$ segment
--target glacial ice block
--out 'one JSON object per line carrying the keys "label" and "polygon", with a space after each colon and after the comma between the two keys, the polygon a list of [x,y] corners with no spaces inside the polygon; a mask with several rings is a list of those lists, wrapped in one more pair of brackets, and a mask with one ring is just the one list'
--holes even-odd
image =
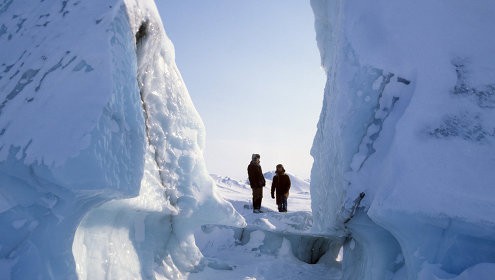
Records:
{"label": "glacial ice block", "polygon": [[[345,245],[344,256],[345,267],[364,266],[371,263],[368,246],[386,238],[391,238],[390,244],[398,244],[402,261],[382,265],[390,277],[417,279],[418,275],[433,277],[453,277],[482,263],[495,264],[495,205],[493,197],[495,146],[495,56],[495,40],[491,34],[494,24],[495,4],[489,0],[470,3],[463,1],[434,2],[428,1],[330,1],[312,0],[317,41],[327,78],[323,106],[312,150],[314,161],[311,180],[312,207],[316,229],[323,232],[347,232],[361,252],[351,252],[351,246]],[[361,204],[363,213],[369,217],[376,228],[366,237],[364,229],[357,225],[346,227],[343,222],[347,220],[352,202],[361,191],[367,193]],[[386,275],[385,271],[365,274],[371,270],[363,269],[359,279],[372,279],[374,275]],[[398,257],[390,255],[382,258],[381,263]]]}
{"label": "glacial ice block", "polygon": [[201,255],[194,244],[193,229],[207,222],[241,226],[245,223],[230,204],[219,198],[203,161],[204,131],[203,124],[193,105],[174,61],[174,49],[167,37],[153,1],[114,1],[44,1],[33,3],[18,1],[3,1],[0,5],[0,172],[0,275],[17,279],[31,279],[39,276],[45,279],[102,278],[139,278],[156,277],[175,278],[201,267]]}

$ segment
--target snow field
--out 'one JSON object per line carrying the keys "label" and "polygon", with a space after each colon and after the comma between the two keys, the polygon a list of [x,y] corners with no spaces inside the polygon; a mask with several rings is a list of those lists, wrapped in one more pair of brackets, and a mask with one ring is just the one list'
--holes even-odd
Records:
{"label": "snow field", "polygon": [[[269,189],[271,181],[267,180],[267,185],[264,189],[264,196],[262,206],[264,213],[258,214],[252,213],[251,200],[251,189],[248,184],[226,177],[211,175],[217,183],[219,194],[232,204],[245,218],[247,222],[247,227],[243,228],[212,225],[205,225],[195,231],[195,237],[196,243],[205,257],[203,270],[189,274],[189,279],[217,279],[221,277],[228,279],[303,279],[309,277],[313,279],[340,279],[342,275],[340,264],[335,260],[342,241],[336,240],[334,245],[327,236],[320,236],[312,232],[312,218],[309,210],[310,200],[308,183],[290,174],[294,185],[289,196],[287,213],[278,213],[276,203],[270,198]],[[268,180],[271,173],[265,173]]]}

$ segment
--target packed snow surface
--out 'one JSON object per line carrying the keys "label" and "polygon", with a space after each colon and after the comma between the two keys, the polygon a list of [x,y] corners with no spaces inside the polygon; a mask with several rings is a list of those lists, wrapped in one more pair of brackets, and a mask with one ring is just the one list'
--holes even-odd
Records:
{"label": "packed snow surface", "polygon": [[[492,34],[495,23],[495,2],[483,1],[368,1],[362,0],[340,1],[312,0],[318,45],[327,78],[323,106],[312,150],[314,161],[311,179],[312,206],[314,226],[319,232],[342,231],[353,235],[344,250],[344,279],[461,279],[487,279],[488,272],[495,269],[495,192],[493,188],[495,157],[495,39]],[[353,219],[344,225],[352,214],[353,203],[361,192],[367,193]]]}
{"label": "packed snow surface", "polygon": [[[205,266],[203,270],[190,274],[188,279],[276,279],[341,279],[342,273],[340,263],[336,261],[336,255],[341,245],[341,240],[326,236],[317,235],[312,232],[312,217],[309,207],[311,203],[308,183],[290,174],[292,181],[296,183],[291,190],[288,200],[288,213],[277,213],[277,206],[274,199],[270,198],[270,189],[271,181],[267,180],[267,186],[263,190],[262,214],[256,214],[252,212],[251,189],[248,184],[228,177],[212,175],[217,184],[220,195],[233,204],[237,211],[245,217],[247,222],[247,227],[243,228],[228,227],[215,225],[204,225],[195,232],[196,243],[205,257]],[[266,179],[272,178],[273,172],[269,172],[265,174]]]}

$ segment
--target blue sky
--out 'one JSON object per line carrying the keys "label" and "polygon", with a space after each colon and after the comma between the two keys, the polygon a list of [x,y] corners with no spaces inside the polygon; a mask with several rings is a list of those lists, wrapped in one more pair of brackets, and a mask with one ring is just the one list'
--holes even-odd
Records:
{"label": "blue sky", "polygon": [[167,33],[175,45],[177,63],[195,105],[205,123],[207,135],[205,157],[209,172],[241,179],[246,179],[246,168],[252,153],[260,153],[263,171],[273,170],[276,164],[283,163],[287,171],[308,179],[313,162],[310,152],[322,103],[325,79],[315,41],[314,20],[309,1],[291,0],[252,0],[248,1],[230,0],[211,0],[207,1],[187,0],[156,0]]}

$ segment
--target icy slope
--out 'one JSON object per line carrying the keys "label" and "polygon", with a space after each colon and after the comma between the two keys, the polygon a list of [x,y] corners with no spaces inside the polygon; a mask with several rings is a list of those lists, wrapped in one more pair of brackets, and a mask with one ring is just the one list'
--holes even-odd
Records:
{"label": "icy slope", "polygon": [[[311,188],[314,224],[320,232],[349,231],[353,239],[347,243],[344,255],[344,275],[349,279],[389,279],[395,275],[399,279],[433,279],[456,276],[466,270],[465,275],[485,275],[487,267],[495,270],[495,193],[493,189],[495,157],[495,38],[491,35],[494,22],[495,4],[491,1],[413,1],[332,1],[312,0],[318,44],[327,78],[323,107],[312,151],[315,161],[312,171]],[[345,228],[343,223],[349,216],[354,200],[362,190],[367,194],[357,215]]]}
{"label": "icy slope", "polygon": [[[215,194],[215,185],[207,173],[203,161],[204,129],[174,62],[174,50],[164,31],[153,1],[44,1],[33,3],[6,0],[0,4],[0,154],[0,278],[27,279],[71,279],[77,276],[84,279],[180,278],[201,264],[201,255],[194,244],[193,229],[208,222],[242,226],[244,221],[229,204]],[[135,198],[105,202],[112,199],[132,197],[140,194]]]}

